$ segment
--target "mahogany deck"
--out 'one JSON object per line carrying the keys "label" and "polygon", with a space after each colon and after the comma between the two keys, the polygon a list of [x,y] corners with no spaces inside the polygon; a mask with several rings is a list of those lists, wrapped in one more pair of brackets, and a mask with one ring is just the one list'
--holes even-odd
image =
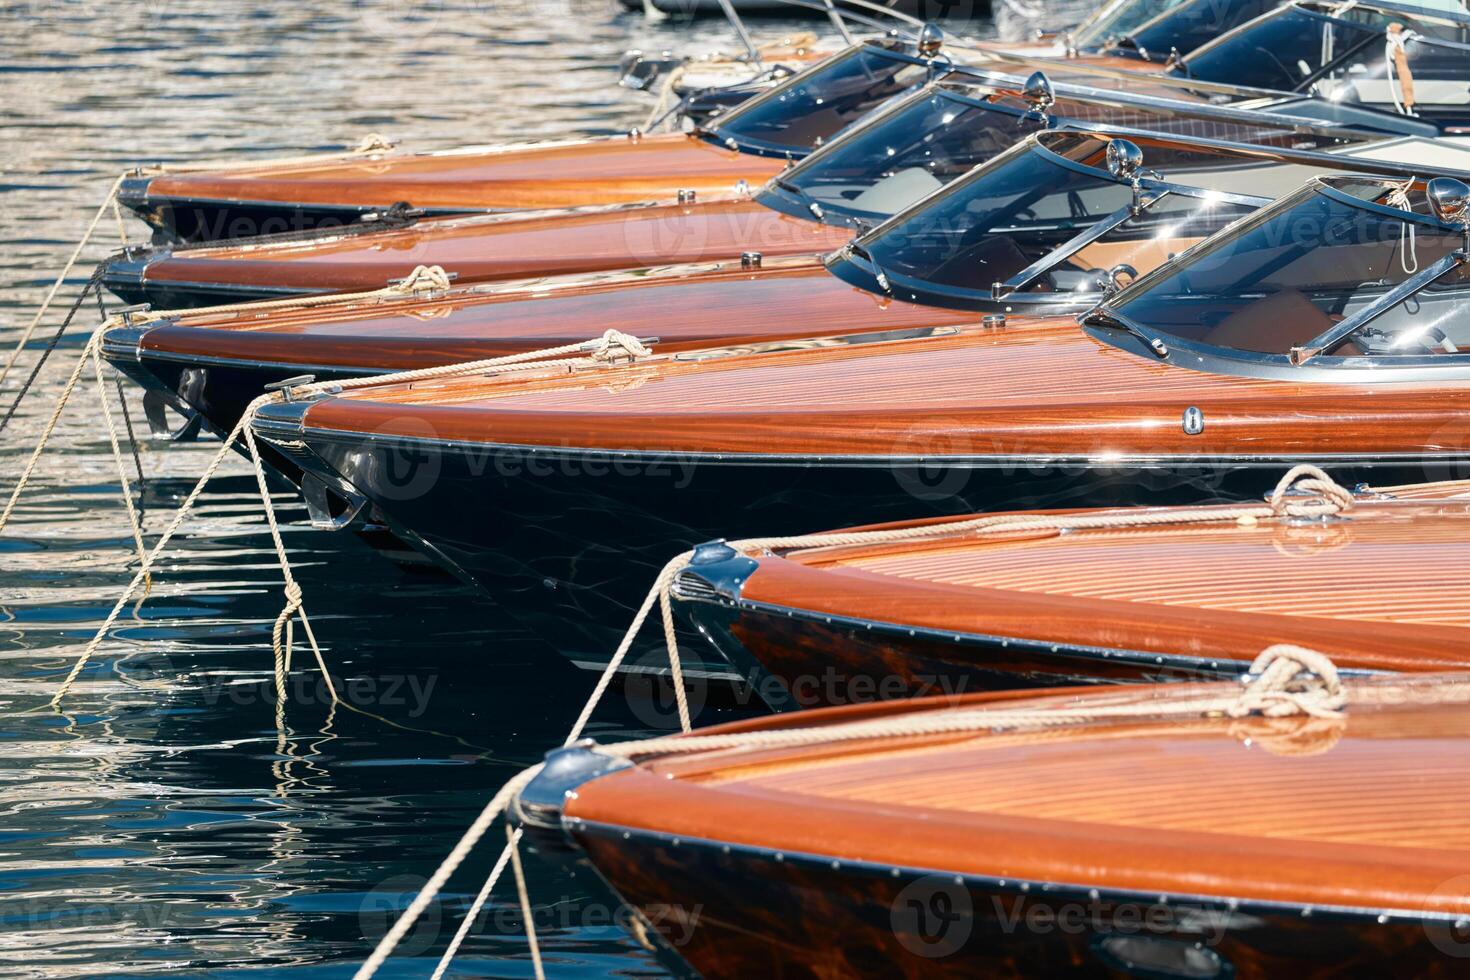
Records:
{"label": "mahogany deck", "polygon": [[[692,361],[675,358],[546,378],[472,378],[357,391],[312,407],[309,426],[352,432],[413,435],[432,430],[438,438],[476,443],[567,446],[604,450],[866,458],[1082,457],[1100,463],[1138,459],[1373,457],[1453,452],[1464,448],[1470,381],[1359,384],[1300,383],[1208,374],[1148,359],[1112,347],[1084,333],[1071,318],[1013,320],[1003,329],[968,327],[946,336],[855,345],[811,343],[811,349]],[[1203,433],[1186,435],[1180,420],[1190,406],[1199,407],[1206,419]]]}
{"label": "mahogany deck", "polygon": [[663,134],[638,138],[620,137],[468,152],[381,156],[300,166],[161,174],[148,184],[149,199],[301,203],[327,203],[346,206],[388,206],[401,201],[423,208],[510,209],[581,206],[673,198],[681,188],[705,195],[730,194],[740,180],[755,186],[777,173],[785,161],[735,152],[686,134]]}
{"label": "mahogany deck", "polygon": [[658,336],[661,351],[804,337],[824,333],[957,324],[973,320],[974,314],[889,301],[847,285],[828,274],[816,258],[790,257],[754,271],[732,266],[687,267],[652,273],[628,273],[509,287],[498,293],[454,292],[436,301],[414,299],[336,305],[293,312],[230,316],[191,315],[148,331],[141,341],[145,357],[225,359],[249,362],[372,369],[424,367],[559,345],[598,336],[611,327],[639,336]]}
{"label": "mahogany deck", "polygon": [[[606,879],[696,968],[707,975],[749,975],[753,969],[783,969],[788,975],[1019,976],[1113,977],[1130,974],[1096,956],[1101,940],[1121,934],[1138,938],[1138,951],[1209,950],[1194,962],[1224,963],[1224,971],[1177,975],[1256,977],[1374,976],[1397,967],[1421,976],[1452,977],[1464,968],[1456,919],[1470,914],[1470,829],[1461,816],[1470,799],[1470,714],[1463,673],[1422,683],[1421,693],[1461,691],[1458,703],[1374,705],[1350,699],[1343,719],[1120,721],[1049,730],[914,737],[664,756],[581,784],[566,799],[563,822]],[[1202,694],[1195,686],[968,698],[962,706],[1137,705],[1144,711],[1168,698]],[[802,714],[708,730],[762,730],[945,710],[922,701]],[[952,901],[931,906],[961,927],[953,945],[925,952],[936,923],[904,924],[915,903],[927,908],[937,889]],[[1079,910],[1073,927],[1060,926],[1062,912]],[[1052,914],[1047,921],[1025,917],[1028,907]]]}
{"label": "mahogany deck", "polygon": [[745,198],[728,200],[522,217],[491,215],[424,221],[403,230],[279,244],[231,245],[174,252],[150,262],[145,276],[149,282],[222,284],[335,291],[376,289],[422,265],[438,265],[457,275],[456,284],[673,264],[738,259],[743,251],[756,251],[767,257],[831,251],[849,240],[853,232],[781,214]]}
{"label": "mahogany deck", "polygon": [[[1265,646],[1286,641],[1329,651],[1340,667],[1393,671],[1470,670],[1470,589],[1455,571],[1470,564],[1470,499],[1434,501],[1427,489],[1412,496],[1421,502],[1364,502],[1329,522],[1263,521],[1252,526],[1183,524],[929,540],[879,546],[813,549],[756,557],[758,565],[741,589],[740,599],[767,606],[931,631],[999,636],[1074,647],[1150,652],[1247,663]],[[795,674],[810,673],[861,654],[849,649],[821,652],[789,649],[777,654]],[[780,638],[762,636],[763,620],[740,621],[735,628],[751,650],[769,651]],[[861,629],[844,647],[864,643]]]}

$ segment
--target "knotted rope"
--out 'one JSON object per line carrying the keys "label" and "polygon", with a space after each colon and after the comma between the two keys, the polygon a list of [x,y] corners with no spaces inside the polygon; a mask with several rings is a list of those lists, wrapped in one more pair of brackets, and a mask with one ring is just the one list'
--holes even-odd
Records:
{"label": "knotted rope", "polygon": [[[1401,223],[1399,252],[1401,269],[1408,275],[1414,275],[1420,268],[1417,252],[1415,222],[1406,221]],[[1413,177],[1400,183],[1393,185],[1387,194],[1385,202],[1388,206],[1407,212],[1412,212],[1413,208],[1408,193],[1414,182]]]}
{"label": "knotted rope", "polygon": [[420,263],[405,277],[387,287],[400,293],[411,293],[422,290],[437,291],[449,290],[451,283],[450,275],[440,266],[427,266]]}
{"label": "knotted rope", "polygon": [[[727,84],[737,84],[748,76],[751,63],[748,55],[733,55],[726,53],[714,53],[697,58],[685,60],[668,72],[660,86],[654,103],[638,131],[642,133],[651,132],[666,119],[675,116],[688,99],[675,99],[675,93],[688,74],[696,70],[704,72],[715,70],[728,71],[735,79]],[[810,32],[803,32],[763,43],[757,46],[757,65],[789,53],[803,55],[818,43],[817,34]],[[776,65],[755,76],[756,79],[769,76],[776,78],[784,66]]]}
{"label": "knotted rope", "polygon": [[389,151],[395,148],[398,140],[389,138],[375,132],[371,132],[364,135],[350,152],[357,155],[379,153]]}
{"label": "knotted rope", "polygon": [[[1263,651],[1250,666],[1249,673],[1257,679],[1247,687],[1227,713],[1233,719],[1255,714],[1270,718],[1304,715],[1320,718],[1337,718],[1346,701],[1337,669],[1328,656],[1306,648],[1289,644],[1277,644]],[[1311,679],[1299,680],[1302,674],[1309,674]]]}

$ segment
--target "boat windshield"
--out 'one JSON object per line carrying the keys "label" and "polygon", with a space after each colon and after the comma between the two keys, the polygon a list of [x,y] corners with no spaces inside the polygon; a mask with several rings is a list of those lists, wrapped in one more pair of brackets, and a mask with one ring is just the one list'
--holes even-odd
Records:
{"label": "boat windshield", "polygon": [[1316,81],[1314,91],[1338,103],[1359,104],[1394,109],[1408,102],[1416,115],[1442,123],[1463,121],[1470,103],[1470,47],[1461,42],[1410,34],[1403,44],[1403,63],[1412,79],[1411,85],[1405,86],[1384,45],[1371,45],[1359,55],[1335,67]]}
{"label": "boat windshield", "polygon": [[1173,52],[1188,53],[1215,39],[1228,30],[1271,11],[1278,5],[1277,0],[1187,0],[1116,38],[1106,48],[1112,53],[1135,56],[1153,62],[1166,62]]}
{"label": "boat windshield", "polygon": [[763,190],[758,200],[773,209],[834,224],[870,225],[900,212],[1006,150],[1026,135],[1048,128],[1090,128],[1099,124],[1297,149],[1316,149],[1357,142],[1353,137],[1318,134],[1266,114],[1236,117],[1181,103],[1154,104],[1101,93],[1085,97],[1059,92],[1043,117],[1032,104],[1013,91],[955,81],[933,86],[874,116],[786,171]]}
{"label": "boat windshield", "polygon": [[764,155],[801,157],[885,101],[928,81],[933,64],[912,54],[913,45],[896,38],[858,44],[799,74],[705,126],[701,132],[712,141],[731,148]]}
{"label": "boat windshield", "polygon": [[1025,123],[1019,117],[1024,110],[1007,111],[984,98],[970,98],[943,87],[923,92],[818,151],[773,181],[759,199],[768,206],[834,223],[875,223],[908,207],[1011,146],[1018,139],[1046,125],[1040,121]]}
{"label": "boat windshield", "polygon": [[1078,302],[1079,295],[1102,292],[1111,270],[1127,266],[1140,275],[1292,188],[1321,168],[1244,155],[1224,148],[1131,135],[1143,148],[1147,167],[1164,172],[1168,181],[1143,179],[1135,212],[1135,188],[1104,170],[1108,138],[1097,134],[1050,132],[1038,135],[856,240],[854,246],[829,256],[829,268],[845,281],[906,300],[962,308],[987,308],[998,295],[1010,302]]}
{"label": "boat windshield", "polygon": [[1386,30],[1392,22],[1407,23],[1423,33],[1436,34],[1434,27],[1417,23],[1397,13],[1389,13],[1364,6],[1343,5],[1335,8],[1309,3],[1284,5],[1276,11],[1228,33],[1190,53],[1173,68],[1174,73],[1185,77],[1281,91],[1305,91],[1319,82],[1336,78],[1351,79],[1370,72],[1370,65],[1385,61]]}
{"label": "boat windshield", "polygon": [[1070,39],[1073,46],[1080,50],[1100,50],[1116,40],[1126,36],[1157,16],[1181,5],[1188,0],[1124,0],[1124,2],[1106,5],[1070,32]]}
{"label": "boat windshield", "polygon": [[[1341,177],[1315,180],[1282,201],[1139,282],[1090,315],[1087,322],[1160,336],[1167,348],[1183,340],[1189,347],[1272,355],[1297,363],[1319,354],[1329,357],[1470,353],[1470,278],[1465,265],[1453,259],[1466,242],[1462,233],[1425,216],[1424,188],[1369,178]],[[1409,197],[1417,201],[1414,213],[1401,208]],[[1389,297],[1400,286],[1402,296]]]}

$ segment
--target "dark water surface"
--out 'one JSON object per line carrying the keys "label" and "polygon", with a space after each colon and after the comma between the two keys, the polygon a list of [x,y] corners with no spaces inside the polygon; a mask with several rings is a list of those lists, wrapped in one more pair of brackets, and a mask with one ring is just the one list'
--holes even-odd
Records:
{"label": "dark water surface", "polygon": [[[274,975],[348,976],[497,786],[562,739],[593,681],[509,630],[496,607],[440,577],[403,572],[350,537],[288,524],[284,536],[345,705],[331,710],[305,653],[298,648],[289,706],[278,720],[272,696],[271,625],[282,603],[280,580],[250,471],[231,458],[164,563],[147,604],[126,611],[60,713],[45,704],[134,571],[130,537],[95,393],[80,392],[0,548],[0,975],[63,977],[170,971],[180,976]],[[115,174],[133,163],[332,150],[376,129],[417,148],[620,131],[644,118],[649,99],[614,86],[616,57],[629,46],[702,50],[730,44],[719,22],[653,24],[607,0],[489,3],[339,3],[52,0],[0,6],[0,351],[9,352]],[[663,975],[587,885],[531,860],[528,867],[541,941],[553,977]],[[533,975],[513,890],[503,886],[449,975],[515,977]],[[383,976],[427,976],[498,849],[493,841],[471,860]],[[145,530],[156,536],[218,446],[143,442]],[[97,313],[86,310],[0,442],[0,482],[7,494]],[[668,705],[621,689],[607,700],[590,731],[615,738],[649,734],[669,721]],[[110,219],[62,292],[63,310],[116,239]],[[23,369],[59,321],[58,308],[38,332]],[[1051,21],[1067,21],[1081,4],[1047,4]],[[731,717],[731,709],[705,708],[701,723]],[[766,21],[757,30],[771,37],[793,25]],[[283,517],[300,521],[301,511],[282,495]]]}

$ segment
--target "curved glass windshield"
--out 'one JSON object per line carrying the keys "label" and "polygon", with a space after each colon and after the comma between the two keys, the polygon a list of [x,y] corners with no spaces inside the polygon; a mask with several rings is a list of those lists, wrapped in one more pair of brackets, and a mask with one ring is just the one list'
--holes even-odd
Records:
{"label": "curved glass windshield", "polygon": [[[1387,203],[1404,203],[1392,186],[1376,179],[1341,178],[1325,183],[1316,182],[1242,224],[1238,231],[1213,241],[1122,294],[1097,314],[1104,325],[1110,313],[1149,331],[1228,350],[1286,356],[1323,337],[1417,275],[1433,275],[1432,267],[1464,246],[1464,237],[1430,220],[1415,220]],[[1323,345],[1319,353],[1330,356],[1449,354],[1470,352],[1470,316],[1464,312],[1470,280],[1464,264],[1453,266],[1409,297],[1354,330]],[[1410,191],[1423,211],[1422,187]]]}
{"label": "curved glass windshield", "polygon": [[1222,33],[1276,8],[1279,0],[1188,0],[1121,37],[1116,43],[1117,53],[1132,53],[1154,62],[1166,61],[1173,50],[1186,54],[1219,37]]}
{"label": "curved glass windshield", "polygon": [[[1413,80],[1412,89],[1415,113],[1432,119],[1445,115],[1457,120],[1463,119],[1470,102],[1470,52],[1456,42],[1444,43],[1439,39],[1420,36],[1411,38],[1405,44],[1404,58]],[[1402,105],[1407,96],[1406,89],[1393,68],[1383,45],[1371,44],[1339,63],[1317,81],[1315,91],[1338,103],[1363,104],[1392,108]]]}
{"label": "curved glass windshield", "polygon": [[1182,4],[1187,0],[1130,0],[1106,7],[1077,27],[1071,34],[1072,44],[1080,50],[1099,50],[1117,39],[1124,37],[1155,17]]}
{"label": "curved glass windshield", "polygon": [[1021,138],[1044,128],[1085,127],[1100,124],[1298,149],[1323,147],[1356,142],[1351,136],[1338,138],[1299,131],[1292,124],[1274,121],[1270,115],[1228,117],[1174,103],[1161,106],[1058,94],[1044,121],[1028,111],[1035,108],[1013,93],[986,86],[947,82],[882,112],[775,178],[757,199],[774,209],[831,223],[872,224],[894,215],[1010,148]]}
{"label": "curved glass windshield", "polygon": [[[883,219],[906,208],[1004,150],[1042,124],[1035,122],[1020,126],[1017,114],[1003,112],[986,102],[968,99],[949,91],[939,90],[922,95],[818,152],[772,182],[774,189],[796,198],[797,209],[821,217],[828,215],[874,221]],[[761,201],[780,208],[778,203],[763,196]]]}
{"label": "curved glass windshield", "polygon": [[[990,299],[995,284],[1010,284],[1010,300],[1041,299],[1061,293],[1100,291],[1109,271],[1125,265],[1141,275],[1269,200],[1273,189],[1284,194],[1320,168],[1264,161],[1223,150],[1143,139],[1146,166],[1162,169],[1170,184],[1150,184],[1133,214],[1134,188],[1111,177],[1104,168],[1106,137],[1051,131],[987,165],[856,241],[854,249],[831,260],[834,273],[872,289],[880,274],[896,297],[965,308]],[[1040,263],[1046,268],[1017,279]]]}
{"label": "curved glass windshield", "polygon": [[1329,16],[1303,7],[1285,6],[1272,15],[1227,34],[1189,54],[1173,71],[1186,77],[1291,92],[1308,86],[1330,67],[1354,55],[1374,43],[1381,54],[1384,44],[1384,32],[1392,18],[1367,8],[1352,8],[1337,16]]}
{"label": "curved glass windshield", "polygon": [[859,44],[784,82],[776,88],[717,119],[703,131],[714,142],[765,155],[802,156],[885,101],[929,80],[930,64],[909,54],[912,45],[896,40]]}

